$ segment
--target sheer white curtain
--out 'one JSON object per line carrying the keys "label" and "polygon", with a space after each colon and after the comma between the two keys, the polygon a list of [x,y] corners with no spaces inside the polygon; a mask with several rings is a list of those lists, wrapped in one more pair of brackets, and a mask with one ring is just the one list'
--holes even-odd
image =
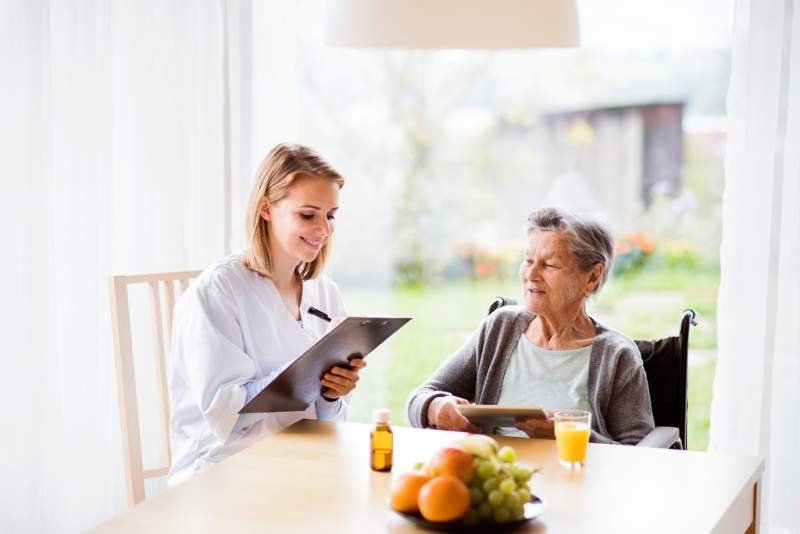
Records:
{"label": "sheer white curtain", "polygon": [[3,0],[0,11],[0,310],[0,532],[71,532],[86,528],[125,508],[118,416],[106,285],[108,274],[197,269],[239,245],[244,198],[257,162],[275,142],[295,137],[294,39],[291,1],[247,2],[82,1]]}
{"label": "sheer white curtain", "polygon": [[800,289],[800,95],[800,5],[792,0],[737,0],[736,10],[731,82],[728,100],[729,138],[723,211],[722,274],[718,303],[719,355],[712,402],[710,450],[765,456],[767,460],[762,495],[762,524],[771,532],[800,533],[800,516],[798,509],[800,490]]}

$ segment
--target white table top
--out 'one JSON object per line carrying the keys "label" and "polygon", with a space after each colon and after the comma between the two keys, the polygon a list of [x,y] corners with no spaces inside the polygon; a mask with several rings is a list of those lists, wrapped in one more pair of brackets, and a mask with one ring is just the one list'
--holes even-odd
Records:
{"label": "white table top", "polygon": [[[96,532],[229,532],[235,534],[255,532],[417,532],[418,528],[389,510],[386,503],[392,475],[369,470],[369,424],[302,421],[282,432],[268,437],[191,480],[150,499],[97,527]],[[753,517],[753,489],[763,473],[764,459],[718,454],[590,444],[585,468],[579,471],[564,470],[557,461],[554,441],[498,437],[499,443],[514,446],[519,461],[542,466],[531,482],[531,491],[547,503],[544,513],[518,532],[606,532],[744,532]],[[395,440],[394,474],[410,470],[415,462],[428,460],[436,450],[459,438],[457,433],[394,426]]]}

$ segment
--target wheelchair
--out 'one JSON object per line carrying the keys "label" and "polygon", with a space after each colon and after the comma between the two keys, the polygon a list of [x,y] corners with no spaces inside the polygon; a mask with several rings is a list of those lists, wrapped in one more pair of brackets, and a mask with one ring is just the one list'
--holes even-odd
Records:
{"label": "wheelchair", "polygon": [[[687,397],[688,347],[690,326],[697,326],[696,313],[689,308],[682,313],[678,335],[652,340],[634,340],[641,354],[648,383],[654,419],[656,427],[636,446],[679,449],[685,450],[687,443],[687,426],[686,419],[688,404]],[[517,304],[515,300],[497,296],[491,303],[488,310],[489,315],[500,307]]]}

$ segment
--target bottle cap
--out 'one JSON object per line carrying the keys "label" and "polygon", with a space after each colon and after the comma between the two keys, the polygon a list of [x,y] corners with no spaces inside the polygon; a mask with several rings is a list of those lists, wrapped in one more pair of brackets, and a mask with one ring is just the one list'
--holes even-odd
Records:
{"label": "bottle cap", "polygon": [[378,423],[389,423],[390,415],[390,410],[385,408],[381,408],[373,410],[373,422]]}

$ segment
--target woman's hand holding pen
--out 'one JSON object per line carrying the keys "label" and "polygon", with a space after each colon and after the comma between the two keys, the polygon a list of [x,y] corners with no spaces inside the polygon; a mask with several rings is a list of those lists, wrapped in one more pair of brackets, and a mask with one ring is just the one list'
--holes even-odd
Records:
{"label": "woman's hand holding pen", "polygon": [[323,388],[322,394],[324,398],[331,401],[335,400],[350,393],[355,388],[359,378],[359,371],[367,366],[364,358],[354,358],[349,361],[348,368],[336,366],[332,367],[323,377],[321,381]]}

